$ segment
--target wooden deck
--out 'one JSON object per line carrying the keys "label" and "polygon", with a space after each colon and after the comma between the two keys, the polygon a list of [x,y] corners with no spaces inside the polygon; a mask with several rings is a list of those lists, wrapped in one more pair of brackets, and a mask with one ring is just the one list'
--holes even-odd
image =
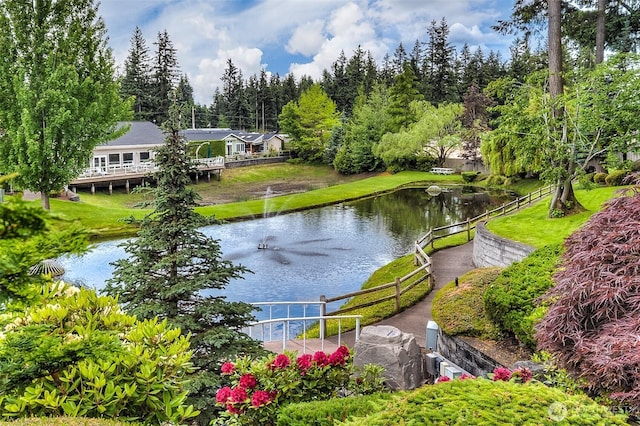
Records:
{"label": "wooden deck", "polygon": [[[102,169],[96,169],[88,170],[83,174],[69,184],[69,188],[80,187],[107,187],[118,186],[124,186],[128,187],[130,182],[133,185],[142,182],[145,178],[149,179],[156,170],[152,165],[132,165],[125,167],[110,167]],[[225,164],[221,163],[201,164],[197,166],[200,176],[204,175],[207,180],[210,180],[212,175],[217,175],[218,179],[225,168]],[[196,175],[196,183],[200,177]]]}

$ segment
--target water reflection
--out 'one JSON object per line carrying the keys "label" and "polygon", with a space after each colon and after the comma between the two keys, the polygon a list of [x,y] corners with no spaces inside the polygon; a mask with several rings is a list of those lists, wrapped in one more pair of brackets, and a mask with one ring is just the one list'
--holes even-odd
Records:
{"label": "water reflection", "polygon": [[[228,299],[248,302],[265,301],[299,301],[318,300],[321,294],[330,297],[358,290],[374,271],[412,250],[414,241],[431,228],[466,220],[511,199],[510,194],[495,194],[479,193],[467,187],[446,188],[438,195],[429,195],[424,188],[408,189],[353,202],[255,220],[206,227],[201,231],[219,241],[225,258],[247,267],[253,272],[231,282],[223,292]],[[66,257],[59,260],[66,271],[64,278],[100,290],[111,276],[113,269],[110,263],[126,256],[117,240],[98,244],[90,253],[80,257]],[[266,248],[259,249],[259,244],[265,244]]]}

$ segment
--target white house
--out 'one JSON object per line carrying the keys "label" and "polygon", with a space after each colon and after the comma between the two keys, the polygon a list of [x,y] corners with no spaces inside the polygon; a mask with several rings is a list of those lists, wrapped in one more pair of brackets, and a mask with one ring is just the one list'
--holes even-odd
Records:
{"label": "white house", "polygon": [[135,121],[131,122],[122,122],[118,124],[120,128],[124,126],[129,126],[129,130],[122,136],[94,148],[93,157],[90,161],[90,168],[88,173],[93,174],[105,174],[110,171],[132,169],[151,164],[154,156],[153,149],[163,144],[165,137],[162,131],[158,126],[151,122],[145,121]]}

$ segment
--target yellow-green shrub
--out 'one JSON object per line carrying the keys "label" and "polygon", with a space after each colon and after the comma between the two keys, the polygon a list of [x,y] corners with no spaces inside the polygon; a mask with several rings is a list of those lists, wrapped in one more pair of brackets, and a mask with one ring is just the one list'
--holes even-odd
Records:
{"label": "yellow-green shrub", "polygon": [[49,303],[33,306],[18,314],[3,314],[0,319],[0,416],[5,417],[81,416],[141,421],[150,424],[161,424],[165,422],[179,422],[198,414],[189,406],[185,406],[185,375],[191,371],[189,337],[181,336],[180,330],[170,328],[165,321],[141,321],[121,311],[115,299],[97,295],[93,290],[73,288],[58,281],[44,289],[42,293],[53,293],[58,297],[49,297]]}

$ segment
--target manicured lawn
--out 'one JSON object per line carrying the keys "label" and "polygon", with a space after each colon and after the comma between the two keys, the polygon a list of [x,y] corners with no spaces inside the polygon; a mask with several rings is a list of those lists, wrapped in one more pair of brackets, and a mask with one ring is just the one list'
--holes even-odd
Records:
{"label": "manicured lawn", "polygon": [[543,199],[533,206],[512,215],[492,219],[487,226],[490,231],[498,235],[539,248],[551,244],[560,243],[589,219],[592,214],[600,210],[604,202],[613,197],[620,187],[602,187],[590,190],[577,190],[576,195],[581,204],[585,207],[586,211],[562,218],[550,219],[547,214],[550,198]]}
{"label": "manicured lawn", "polygon": [[[277,212],[292,211],[322,206],[364,197],[396,189],[401,187],[434,182],[458,184],[462,182],[460,175],[439,175],[423,172],[402,172],[395,174],[385,174],[305,192],[269,198],[209,206],[197,207],[197,211],[206,216],[213,216],[221,220],[245,219],[260,217],[266,212]],[[137,227],[123,223],[122,219],[132,216],[140,218],[150,211],[132,207],[134,204],[144,199],[141,194],[127,194],[115,192],[113,196],[104,193],[90,194],[82,194],[80,203],[51,199],[51,209],[53,216],[59,219],[56,226],[66,226],[71,223],[77,223],[89,229],[92,237],[101,239],[131,236],[135,234]],[[268,181],[277,173],[279,179],[289,178],[295,179],[299,169],[289,164],[284,164],[279,167],[259,168],[244,168],[242,174],[235,174],[233,179],[242,181],[249,185],[256,182]],[[303,173],[310,174],[327,173],[328,168],[305,168]],[[211,183],[195,186],[196,190],[210,190],[221,183],[213,181]]]}

